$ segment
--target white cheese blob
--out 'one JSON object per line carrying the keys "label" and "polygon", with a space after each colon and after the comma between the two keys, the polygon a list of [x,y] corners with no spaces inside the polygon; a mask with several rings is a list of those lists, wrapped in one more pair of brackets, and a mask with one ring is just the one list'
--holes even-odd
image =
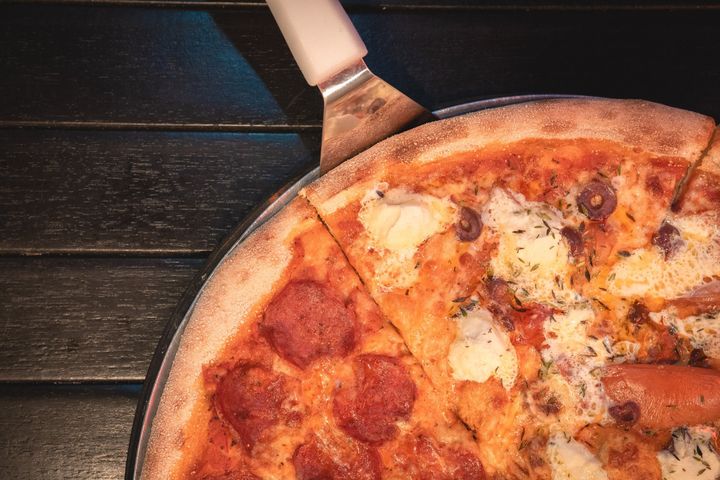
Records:
{"label": "white cheese blob", "polygon": [[649,317],[653,320],[664,325],[671,326],[681,335],[687,337],[694,348],[701,348],[707,356],[720,359],[720,312],[715,312],[678,318],[677,311],[674,307],[658,312],[651,312]]}
{"label": "white cheese blob", "polygon": [[483,308],[478,308],[457,317],[457,336],[455,341],[451,346],[449,354],[449,363],[452,369],[452,375],[457,380],[466,380],[478,382],[486,382],[492,375],[501,380],[504,388],[509,389],[514,385],[518,372],[518,361],[516,352],[507,334],[502,328],[495,325],[491,313]]}
{"label": "white cheese blob", "polygon": [[410,253],[431,236],[443,230],[453,221],[455,208],[452,202],[429,195],[408,192],[401,189],[391,189],[380,196],[376,193],[372,196],[366,196],[366,200],[363,204],[359,213],[360,220],[369,234],[376,246],[393,251]]}
{"label": "white cheese blob", "polygon": [[663,450],[656,454],[661,467],[663,480],[684,480],[688,479],[709,480],[716,480],[720,474],[720,458],[712,447],[713,437],[717,434],[712,428],[699,426],[695,427],[678,429],[673,432],[671,450]]}
{"label": "white cheese blob", "polygon": [[553,480],[607,480],[608,477],[599,459],[592,454],[583,444],[561,433],[551,435],[548,441],[547,448],[547,454],[551,468]]}
{"label": "white cheese blob", "polygon": [[586,423],[602,421],[607,413],[607,399],[600,377],[600,367],[605,366],[611,357],[615,354],[609,339],[592,337],[587,333],[595,318],[595,314],[588,303],[571,305],[564,314],[555,314],[544,322],[544,333],[548,347],[542,351],[543,363],[546,367],[544,374],[544,384],[548,386],[563,406],[556,425],[551,426],[553,430],[559,428],[570,432]]}
{"label": "white cheese blob", "polygon": [[380,188],[388,186],[382,185],[377,189],[371,190],[365,195],[358,217],[370,238],[370,245],[383,259],[375,273],[376,279],[382,287],[391,288],[410,286],[417,278],[413,257],[420,245],[432,236],[445,230],[455,219],[456,206],[448,200],[424,194],[411,193],[401,189],[393,189],[383,192]]}
{"label": "white cheese blob", "polygon": [[628,257],[620,258],[609,273],[608,289],[610,293],[619,296],[651,296],[667,298],[675,298],[702,284],[704,278],[720,274],[720,236],[711,218],[701,215],[693,215],[669,220],[679,231],[684,244],[666,260],[662,251],[656,245],[635,250]]}
{"label": "white cheese blob", "polygon": [[557,286],[556,277],[563,281],[569,272],[569,249],[560,232],[563,226],[561,213],[556,209],[544,203],[527,201],[523,195],[496,187],[491,193],[490,198],[483,209],[482,218],[484,225],[493,231],[498,239],[498,251],[491,261],[493,275],[514,282],[516,294],[519,298],[554,303],[560,295],[564,301],[574,301],[574,292]]}

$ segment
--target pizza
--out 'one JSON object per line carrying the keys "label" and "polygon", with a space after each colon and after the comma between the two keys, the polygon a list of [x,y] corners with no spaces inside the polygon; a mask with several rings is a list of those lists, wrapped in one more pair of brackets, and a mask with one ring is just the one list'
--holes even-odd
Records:
{"label": "pizza", "polygon": [[191,313],[153,421],[142,479],[609,479],[717,479],[720,471],[720,144],[712,118],[644,101],[576,99],[536,102],[489,110],[427,124],[383,141],[306,187],[285,209],[231,251],[205,285]]}

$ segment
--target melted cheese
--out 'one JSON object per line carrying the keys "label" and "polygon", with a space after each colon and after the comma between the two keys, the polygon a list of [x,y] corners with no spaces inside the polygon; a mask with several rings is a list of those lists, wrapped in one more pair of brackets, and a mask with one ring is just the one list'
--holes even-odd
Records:
{"label": "melted cheese", "polygon": [[[527,201],[523,195],[497,188],[492,191],[489,200],[483,209],[482,218],[485,226],[491,229],[498,238],[498,253],[491,261],[491,267],[495,276],[513,281],[520,298],[551,303],[555,302],[560,291],[556,284],[556,277],[563,280],[568,276],[570,268],[568,247],[560,232],[563,226],[562,217],[559,211],[544,203]],[[574,292],[562,289],[564,301],[574,301]]]}
{"label": "melted cheese", "polygon": [[720,359],[720,312],[709,313],[695,316],[688,316],[684,318],[678,318],[677,312],[675,308],[671,308],[660,312],[650,314],[651,319],[657,322],[673,327],[680,334],[686,336],[694,348],[701,348],[707,356],[714,358]]}
{"label": "melted cheese", "polygon": [[568,309],[564,314],[556,314],[544,322],[544,330],[547,348],[542,351],[543,362],[546,368],[542,385],[548,386],[563,407],[557,422],[550,426],[552,430],[574,431],[585,423],[602,421],[606,415],[607,407],[607,400],[602,383],[599,377],[601,367],[607,364],[614,353],[608,339],[593,338],[588,335],[588,329],[595,320],[595,315],[589,304],[577,304]]}
{"label": "melted cheese", "polygon": [[512,388],[518,373],[518,361],[516,352],[507,334],[495,325],[491,314],[487,309],[479,308],[456,318],[457,328],[457,336],[455,341],[451,346],[449,354],[449,362],[452,369],[452,375],[457,380],[466,380],[478,382],[485,382],[492,376],[499,378],[506,389]]}
{"label": "melted cheese", "polygon": [[375,245],[382,248],[396,252],[405,253],[413,252],[417,247],[431,236],[443,230],[453,221],[455,208],[449,201],[428,195],[407,192],[400,189],[393,189],[384,193],[381,198],[376,192],[374,196],[366,196],[366,200],[363,204],[359,213],[359,218]]}
{"label": "melted cheese", "polygon": [[377,281],[385,288],[410,286],[417,279],[417,272],[415,268],[413,258],[419,246],[433,235],[443,231],[454,221],[456,208],[450,201],[429,195],[408,192],[401,189],[392,189],[383,193],[379,189],[369,191],[364,197],[358,217],[370,238],[369,247],[377,251],[382,258],[375,273]]}
{"label": "melted cheese", "polygon": [[683,480],[687,479],[714,480],[720,475],[720,458],[711,446],[713,442],[714,430],[708,427],[680,428],[672,433],[672,451],[663,450],[657,454],[664,480]]}
{"label": "melted cheese", "polygon": [[607,480],[608,477],[602,466],[600,460],[593,455],[585,446],[577,441],[562,434],[555,434],[549,438],[547,446],[547,454],[551,468],[553,480]]}
{"label": "melted cheese", "polygon": [[666,298],[678,297],[703,283],[704,278],[720,274],[720,236],[716,228],[708,218],[700,215],[674,218],[670,221],[679,231],[684,244],[666,260],[661,250],[655,246],[635,250],[627,257],[621,258],[613,267],[609,275],[608,289],[611,294],[624,297],[633,296],[650,296]]}

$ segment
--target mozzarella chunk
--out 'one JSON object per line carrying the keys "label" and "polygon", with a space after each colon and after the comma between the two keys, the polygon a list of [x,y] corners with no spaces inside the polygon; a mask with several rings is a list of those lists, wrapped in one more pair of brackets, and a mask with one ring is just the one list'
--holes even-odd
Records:
{"label": "mozzarella chunk", "polygon": [[720,274],[720,235],[711,218],[701,215],[674,218],[670,221],[679,231],[684,244],[666,260],[661,250],[655,246],[634,250],[628,257],[621,258],[613,267],[608,277],[608,292],[618,296],[650,296],[668,298],[678,297],[702,284],[704,278]]}
{"label": "mozzarella chunk", "polygon": [[608,477],[599,459],[592,454],[583,444],[561,433],[551,435],[548,441],[547,448],[547,454],[551,468],[553,480],[607,480]]}
{"label": "mozzarella chunk", "polygon": [[382,288],[398,288],[410,286],[417,280],[418,273],[413,258],[419,246],[432,236],[445,230],[454,220],[457,208],[451,201],[424,194],[411,193],[401,189],[392,189],[380,194],[387,185],[382,185],[370,191],[364,197],[358,217],[370,238],[369,247],[376,251],[382,258],[375,273],[376,280]]}
{"label": "mozzarella chunk", "polygon": [[382,195],[367,195],[359,213],[360,220],[376,246],[395,252],[403,254],[412,254],[418,246],[433,235],[445,229],[453,220],[456,209],[452,203],[447,200],[428,195],[413,193],[400,189],[390,189]]}
{"label": "mozzarella chunk", "polygon": [[457,380],[466,380],[478,382],[486,382],[492,375],[501,380],[504,388],[509,389],[514,385],[518,372],[518,361],[516,352],[506,332],[495,325],[491,313],[483,308],[478,308],[456,318],[457,328],[457,336],[455,341],[451,346],[449,354],[449,362],[452,369],[452,375]]}
{"label": "mozzarella chunk", "polygon": [[657,454],[664,480],[683,480],[687,479],[712,480],[716,479],[720,473],[720,458],[713,448],[713,438],[716,434],[712,428],[699,426],[695,427],[678,429],[673,432],[671,451],[663,450]]}
{"label": "mozzarella chunk", "polygon": [[[527,201],[523,195],[496,187],[492,192],[489,200],[483,209],[482,218],[484,225],[493,231],[498,240],[498,253],[491,261],[491,267],[495,276],[515,282],[516,292],[520,292],[530,300],[554,303],[560,293],[556,283],[556,277],[564,280],[570,271],[568,246],[560,233],[563,225],[561,212],[545,203]],[[570,290],[562,290],[563,300],[568,301],[574,300],[574,293]]]}

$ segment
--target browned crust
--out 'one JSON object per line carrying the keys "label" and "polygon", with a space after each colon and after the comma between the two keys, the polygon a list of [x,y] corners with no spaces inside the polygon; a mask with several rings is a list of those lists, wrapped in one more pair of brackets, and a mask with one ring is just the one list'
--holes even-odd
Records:
{"label": "browned crust", "polygon": [[[380,181],[393,164],[424,164],[456,153],[481,149],[494,144],[506,144],[528,139],[594,139],[611,141],[658,156],[668,156],[696,160],[709,142],[715,124],[711,118],[695,113],[641,100],[589,99],[559,99],[526,103],[484,111],[430,123],[388,139],[346,162],[302,191],[322,213],[329,213],[362,195],[361,189],[351,189],[367,182]],[[338,195],[331,204],[326,202]]]}
{"label": "browned crust", "polygon": [[249,326],[250,312],[268,296],[281,279],[292,257],[290,247],[292,239],[317,221],[317,216],[304,199],[297,198],[275,217],[256,231],[226,257],[203,288],[183,336],[154,420],[141,478],[146,479],[173,478],[180,463],[186,430],[193,431],[193,425],[188,425],[203,398],[202,370],[204,365],[212,362],[223,349],[227,341]]}

